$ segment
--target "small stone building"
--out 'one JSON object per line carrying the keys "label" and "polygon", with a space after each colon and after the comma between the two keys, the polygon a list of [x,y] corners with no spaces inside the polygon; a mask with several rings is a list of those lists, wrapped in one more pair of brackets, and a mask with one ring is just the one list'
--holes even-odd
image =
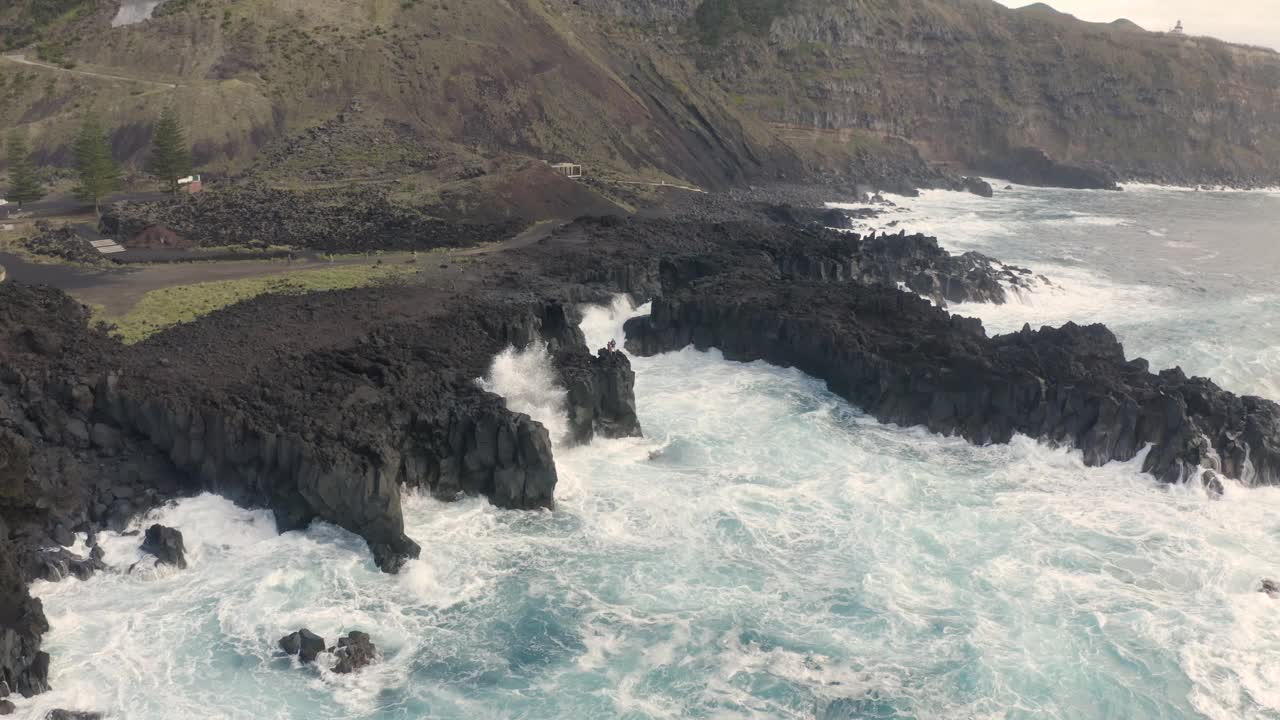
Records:
{"label": "small stone building", "polygon": [[556,163],[551,165],[551,168],[558,173],[570,179],[577,179],[583,177],[582,167],[575,163]]}

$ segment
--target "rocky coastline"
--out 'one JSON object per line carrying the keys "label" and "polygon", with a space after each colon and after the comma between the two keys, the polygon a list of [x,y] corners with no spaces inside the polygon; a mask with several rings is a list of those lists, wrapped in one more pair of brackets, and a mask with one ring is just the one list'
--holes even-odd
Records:
{"label": "rocky coastline", "polygon": [[[537,510],[554,507],[557,476],[552,438],[543,426],[476,382],[503,349],[545,343],[566,396],[571,445],[641,433],[634,394],[635,375],[625,354],[588,346],[579,326],[581,306],[628,293],[654,311],[626,324],[627,349],[645,355],[686,347],[720,348],[730,360],[763,360],[802,369],[877,418],[964,437],[976,443],[1006,442],[1017,432],[1082,450],[1089,464],[1131,459],[1149,445],[1145,468],[1164,482],[1182,482],[1208,470],[1255,484],[1280,484],[1280,405],[1256,398],[1240,398],[1175,370],[1152,374],[1142,360],[1128,360],[1114,336],[1102,326],[1051,328],[989,338],[978,321],[950,315],[944,307],[954,302],[1006,302],[1008,291],[1048,280],[977,254],[951,255],[933,237],[864,235],[825,229],[824,210],[779,215],[754,207],[727,216],[579,218],[536,243],[439,269],[428,283],[322,293],[258,297],[126,347],[89,326],[87,310],[57,290],[0,283],[0,615],[0,677],[12,691],[28,696],[47,690],[50,659],[40,648],[49,624],[27,584],[107,571],[99,551],[81,557],[69,548],[103,530],[123,530],[147,511],[176,498],[210,490],[245,506],[271,509],[282,533],[322,520],[362,536],[379,568],[395,573],[421,549],[404,531],[402,492],[419,490],[443,499],[481,495],[503,509]],[[182,565],[182,529],[153,527],[139,540],[176,569]]]}

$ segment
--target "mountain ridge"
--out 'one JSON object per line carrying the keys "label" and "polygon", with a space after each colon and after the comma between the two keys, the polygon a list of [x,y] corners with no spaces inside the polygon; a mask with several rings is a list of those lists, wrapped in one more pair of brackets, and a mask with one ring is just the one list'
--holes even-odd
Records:
{"label": "mountain ridge", "polygon": [[[582,163],[600,184],[589,187],[626,208],[626,197],[610,181],[684,183],[714,189],[787,179],[887,186],[946,184],[928,164],[963,171],[1029,146],[1067,163],[1108,165],[1122,178],[1181,184],[1264,185],[1280,180],[1280,54],[1201,38],[1184,38],[1006,8],[988,0],[628,0],[500,0],[490,3],[365,0],[349,3],[247,0],[170,0],[143,24],[110,28],[118,4],[109,0],[60,0],[61,14],[22,14],[37,4],[29,0],[1,13],[5,44],[68,66],[137,78],[133,84],[0,61],[0,123],[27,128],[41,162],[69,166],[69,140],[80,115],[92,108],[112,128],[116,155],[137,168],[163,104],[177,105],[203,168],[216,174],[249,175],[282,185],[398,179],[407,193],[474,207],[515,174],[546,174],[540,161]],[[166,91],[140,81],[175,84]]]}

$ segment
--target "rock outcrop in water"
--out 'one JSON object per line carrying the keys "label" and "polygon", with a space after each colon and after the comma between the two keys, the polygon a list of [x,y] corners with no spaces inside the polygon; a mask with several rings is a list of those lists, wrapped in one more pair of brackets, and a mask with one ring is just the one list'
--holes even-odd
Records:
{"label": "rock outcrop in water", "polygon": [[376,659],[377,651],[368,634],[358,631],[352,631],[345,637],[339,638],[336,646],[329,650],[337,657],[338,661],[332,668],[333,673],[346,674],[355,672],[369,665]]}
{"label": "rock outcrop in water", "polygon": [[554,359],[556,371],[567,392],[568,416],[572,440],[579,444],[588,444],[598,435],[607,438],[636,437],[641,435],[641,427],[636,410],[634,392],[635,375],[625,354],[601,348],[595,356],[578,351],[560,352]]}
{"label": "rock outcrop in water", "polygon": [[320,653],[325,651],[326,644],[323,638],[305,628],[281,638],[278,642],[280,649],[288,655],[297,656],[302,663],[309,663],[314,662]]}
{"label": "rock outcrop in water", "polygon": [[[1005,303],[1010,288],[1028,289],[1047,280],[1034,276],[1029,269],[1006,265],[975,252],[953,255],[941,247],[935,237],[905,234],[863,236],[811,227],[776,226],[750,222],[680,222],[669,220],[623,220],[619,218],[584,218],[563,232],[574,241],[556,251],[561,260],[544,268],[553,278],[598,284],[643,300],[661,294],[667,274],[688,272],[695,278],[711,265],[730,265],[802,280],[907,288],[938,303],[978,302]],[[664,258],[690,257],[688,266],[664,264]]]}
{"label": "rock outcrop in water", "polygon": [[0,543],[0,681],[10,690],[27,697],[49,690],[48,678],[50,658],[41,648],[43,635],[49,628],[41,601],[30,596],[26,579],[19,574],[16,561],[18,548],[6,540]]}
{"label": "rock outcrop in water", "polygon": [[153,523],[146,531],[140,549],[156,558],[156,564],[163,564],[173,566],[179,569],[185,569],[187,565],[185,557],[185,550],[182,533],[178,530]]}
{"label": "rock outcrop in water", "polygon": [[48,622],[25,585],[62,560],[76,533],[127,527],[139,514],[184,494],[211,490],[242,505],[271,509],[282,532],[322,519],[364,537],[378,566],[392,572],[420,550],[406,534],[400,503],[405,486],[447,499],[477,494],[504,508],[551,508],[558,479],[548,430],[475,382],[503,349],[545,342],[568,396],[575,439],[638,434],[633,374],[625,355],[589,352],[576,320],[579,303],[604,302],[620,291],[655,303],[652,317],[628,324],[628,347],[647,354],[693,345],[721,347],[730,359],[766,359],[823,377],[835,391],[886,421],[921,425],[981,442],[1002,442],[1018,432],[1081,448],[1090,464],[1133,457],[1149,443],[1148,469],[1173,482],[1205,467],[1250,482],[1277,482],[1277,406],[1255,398],[1239,398],[1173,370],[1153,376],[1141,361],[1129,361],[1106,328],[1067,327],[988,338],[977,321],[954,318],[928,302],[1005,301],[1007,288],[1028,285],[1033,275],[974,254],[952,256],[929,237],[865,236],[776,223],[609,218],[583,218],[536,244],[431,272],[422,283],[317,294],[262,296],[125,347],[88,327],[88,312],[59,292],[9,283],[0,287],[0,551],[15,562],[0,562],[0,674],[20,693],[46,689],[49,659],[39,648]]}
{"label": "rock outcrop in water", "polygon": [[983,171],[1023,185],[1077,189],[1119,190],[1116,177],[1110,170],[1102,167],[1087,167],[1062,163],[1050,157],[1048,153],[1038,148],[1018,148],[1001,155],[989,157],[979,163]]}
{"label": "rock outcrop in water", "polygon": [[1007,442],[1017,433],[1080,449],[1089,466],[1132,459],[1150,445],[1143,468],[1165,482],[1184,482],[1206,468],[1249,483],[1280,484],[1280,405],[1260,398],[1236,397],[1203,378],[1188,378],[1177,368],[1152,375],[1145,360],[1127,361],[1120,343],[1106,327],[1069,325],[988,338],[979,321],[953,316],[911,295],[882,288],[788,280],[696,258],[676,260],[650,316],[627,322],[627,349],[644,356],[691,346],[720,349],[728,359],[793,366],[825,381],[830,389],[884,422],[924,426],[937,433],[960,436],[979,444]]}
{"label": "rock outcrop in water", "polygon": [[961,181],[962,188],[967,192],[981,197],[990,198],[994,196],[994,191],[991,185],[983,179],[976,177],[964,177]]}

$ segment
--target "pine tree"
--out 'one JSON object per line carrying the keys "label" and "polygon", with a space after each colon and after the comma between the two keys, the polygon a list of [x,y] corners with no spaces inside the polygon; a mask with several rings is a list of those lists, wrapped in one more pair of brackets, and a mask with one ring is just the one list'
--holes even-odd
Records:
{"label": "pine tree", "polygon": [[24,203],[34,202],[46,196],[46,190],[36,174],[36,169],[32,161],[23,135],[16,129],[10,133],[7,144],[7,156],[9,180],[9,189],[5,196],[6,200],[17,203],[18,209],[22,209]]}
{"label": "pine tree", "polygon": [[87,116],[74,143],[74,152],[80,183],[75,192],[77,197],[84,202],[92,202],[96,213],[100,212],[101,199],[119,189],[123,183],[122,171],[112,156],[110,142],[94,117]]}
{"label": "pine tree", "polygon": [[192,168],[191,151],[186,141],[184,132],[173,108],[168,108],[162,114],[153,134],[151,153],[147,163],[147,171],[162,182],[164,191],[175,193],[179,190],[178,180],[191,174]]}

